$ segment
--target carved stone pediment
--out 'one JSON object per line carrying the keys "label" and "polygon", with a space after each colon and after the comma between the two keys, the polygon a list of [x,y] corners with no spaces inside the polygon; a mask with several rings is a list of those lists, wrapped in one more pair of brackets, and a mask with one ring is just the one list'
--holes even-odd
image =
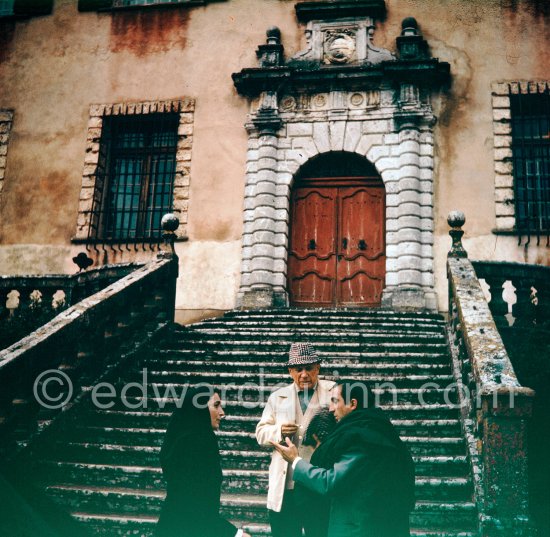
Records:
{"label": "carved stone pediment", "polygon": [[362,19],[340,19],[336,21],[312,21],[308,22],[305,32],[307,43],[306,49],[293,56],[287,63],[291,66],[299,66],[301,62],[323,65],[369,64],[373,65],[386,61],[396,60],[395,56],[388,50],[375,47],[373,43],[374,29],[374,20],[369,17]]}
{"label": "carved stone pediment", "polygon": [[[423,88],[436,87],[449,80],[450,65],[430,56],[428,45],[420,33],[415,19],[410,17],[403,20],[401,35],[396,38],[396,54],[374,45],[375,21],[385,15],[385,5],[383,0],[341,0],[328,2],[301,2],[296,5],[297,18],[305,24],[306,49],[285,60],[279,29],[274,27],[267,30],[267,42],[259,46],[257,52],[260,67],[243,69],[232,75],[238,93],[254,98],[263,94],[278,95],[300,93],[317,93],[335,91],[359,91],[380,89],[382,85],[402,86],[401,91],[405,108],[418,107],[417,92]],[[275,113],[276,107],[272,106],[270,113]]]}

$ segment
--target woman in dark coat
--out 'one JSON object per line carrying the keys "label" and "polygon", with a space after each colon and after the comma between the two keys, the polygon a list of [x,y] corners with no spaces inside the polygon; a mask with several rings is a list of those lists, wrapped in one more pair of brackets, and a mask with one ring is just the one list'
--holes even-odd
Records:
{"label": "woman in dark coat", "polygon": [[220,516],[220,491],[222,475],[218,443],[214,432],[218,427],[224,415],[219,394],[207,389],[200,391],[191,388],[186,394],[182,406],[174,411],[168,426],[165,439],[161,451],[161,462],[163,474],[167,484],[167,494],[156,530],[156,537],[250,537]]}

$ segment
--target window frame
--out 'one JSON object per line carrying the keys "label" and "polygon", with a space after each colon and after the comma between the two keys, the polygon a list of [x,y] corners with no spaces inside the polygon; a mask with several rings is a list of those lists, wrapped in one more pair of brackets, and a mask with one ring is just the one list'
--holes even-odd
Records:
{"label": "window frame", "polygon": [[546,242],[549,243],[550,229],[530,229],[518,224],[516,205],[516,175],[514,169],[514,154],[513,149],[514,141],[512,133],[512,105],[510,96],[520,94],[524,95],[542,93],[550,89],[550,81],[500,81],[492,84],[492,98],[494,150],[495,192],[495,206],[496,224],[493,234],[515,235],[527,237],[528,242],[531,236],[537,237],[537,243],[540,243],[540,237],[547,237]]}
{"label": "window frame", "polygon": [[3,191],[7,161],[8,147],[14,116],[14,111],[10,109],[0,109],[0,199]]}
{"label": "window frame", "polygon": [[[104,130],[110,116],[135,115],[142,115],[158,113],[177,113],[179,117],[177,128],[177,136],[175,156],[175,170],[172,187],[172,212],[180,219],[180,225],[176,233],[176,239],[185,240],[187,233],[187,216],[190,180],[191,151],[192,147],[195,100],[188,98],[183,98],[178,100],[137,102],[110,104],[95,104],[90,106],[85,156],[76,232],[71,242],[88,244],[105,243],[105,244],[158,242],[160,237],[106,237],[98,230],[106,223],[102,221],[93,222],[93,218],[98,215],[94,210],[99,206],[99,214],[103,216],[103,205],[106,199],[102,189],[109,186],[103,183],[104,177],[101,167],[108,164],[104,161],[110,152],[103,142]],[[98,232],[93,232],[95,226]]]}
{"label": "window frame", "polygon": [[78,0],[78,9],[80,12],[99,11],[115,11],[126,10],[145,9],[168,8],[175,8],[204,6],[210,3],[218,2],[227,0],[185,0],[171,1],[167,0],[162,2],[154,3],[146,3],[134,5],[122,6],[116,6],[114,0]]}

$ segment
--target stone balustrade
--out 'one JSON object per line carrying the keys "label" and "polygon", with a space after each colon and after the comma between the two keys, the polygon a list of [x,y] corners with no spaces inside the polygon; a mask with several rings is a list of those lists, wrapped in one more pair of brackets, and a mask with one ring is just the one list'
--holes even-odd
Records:
{"label": "stone balustrade", "polygon": [[106,287],[112,283],[128,274],[141,265],[133,264],[123,264],[119,265],[109,265],[71,275],[65,274],[32,275],[16,276],[0,276],[0,349],[8,346],[49,320],[59,312]]}
{"label": "stone balustrade", "polygon": [[[39,299],[52,306],[54,302],[54,295],[61,293],[58,301],[63,301],[65,305],[69,306],[96,292],[131,272],[141,265],[132,263],[128,264],[108,265],[71,275],[67,274],[28,275],[16,276],[0,276],[0,319],[11,313],[7,310],[12,310],[27,306],[38,292]],[[18,294],[14,304],[11,295],[14,291]],[[13,304],[11,308],[9,301]]]}
{"label": "stone balustrade", "polygon": [[542,323],[550,316],[550,267],[538,265],[531,265],[520,263],[489,261],[473,261],[472,263],[478,277],[486,282],[491,296],[489,303],[490,308],[498,328],[513,326],[517,328],[523,328]]}
{"label": "stone balustrade", "polygon": [[533,527],[530,519],[528,493],[527,423],[531,416],[534,391],[520,384],[494,320],[475,270],[461,244],[464,215],[454,211],[448,218],[453,245],[448,257],[447,265],[449,288],[450,337],[453,353],[454,371],[459,390],[464,430],[468,439],[480,520],[481,535],[488,537],[527,536],[533,535]]}
{"label": "stone balustrade", "polygon": [[[178,270],[178,259],[174,250],[175,231],[180,221],[172,214],[162,217],[164,248],[154,260],[130,272],[101,290],[76,303],[27,336],[0,352],[0,461],[10,459],[30,442],[33,436],[51,424],[61,411],[65,412],[78,400],[88,393],[87,387],[97,383],[114,368],[121,367],[154,341],[154,335],[164,330],[174,319],[175,293]],[[87,282],[89,291],[103,279],[121,275],[118,268],[106,267],[104,271],[76,277]],[[65,281],[52,276],[50,290]],[[71,298],[74,302],[78,286],[73,286]],[[132,267],[126,265],[121,271],[130,271]],[[47,276],[39,281],[48,281]]]}

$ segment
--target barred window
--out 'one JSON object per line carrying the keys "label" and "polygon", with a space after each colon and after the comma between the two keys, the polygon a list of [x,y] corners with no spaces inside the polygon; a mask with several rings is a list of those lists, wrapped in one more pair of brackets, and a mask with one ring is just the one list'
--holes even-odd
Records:
{"label": "barred window", "polygon": [[189,0],[113,0],[112,4],[114,8],[115,7],[122,7],[144,5],[167,4],[189,3]]}
{"label": "barred window", "polygon": [[154,113],[143,115],[109,116],[105,118],[102,132],[96,184],[90,229],[90,238],[107,239],[141,239],[158,238],[161,234],[161,219],[164,214],[172,211],[172,206],[178,136],[179,113]]}
{"label": "barred window", "polygon": [[512,149],[516,229],[529,234],[543,232],[547,233],[550,229],[550,93],[547,83],[544,87],[540,85],[528,86],[528,93],[518,92],[510,95],[510,101],[512,136]]}
{"label": "barred window", "polygon": [[0,0],[0,16],[12,15],[14,12],[14,0]]}

